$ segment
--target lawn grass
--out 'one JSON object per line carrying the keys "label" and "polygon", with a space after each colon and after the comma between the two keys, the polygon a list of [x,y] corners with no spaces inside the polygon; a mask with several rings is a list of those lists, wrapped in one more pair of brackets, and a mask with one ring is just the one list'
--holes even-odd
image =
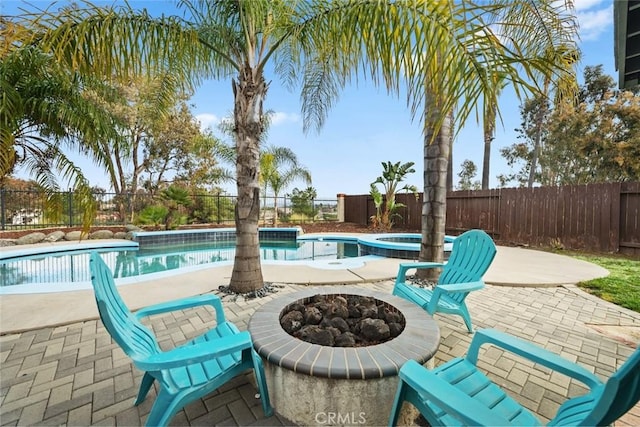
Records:
{"label": "lawn grass", "polygon": [[593,263],[609,270],[610,274],[606,277],[578,283],[578,286],[586,291],[603,299],[640,313],[640,261],[620,256],[615,256],[595,255],[580,253],[568,253],[567,255],[586,261]]}

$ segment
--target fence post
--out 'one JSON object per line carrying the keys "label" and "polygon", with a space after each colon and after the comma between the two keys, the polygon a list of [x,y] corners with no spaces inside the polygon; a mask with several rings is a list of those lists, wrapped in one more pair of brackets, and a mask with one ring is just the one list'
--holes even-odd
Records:
{"label": "fence post", "polygon": [[220,194],[218,191],[217,198],[217,223],[219,224],[221,223],[220,210]]}
{"label": "fence post", "polygon": [[1,228],[3,231],[6,230],[6,226],[5,205],[5,190],[4,188],[0,188],[0,218]]}
{"label": "fence post", "polygon": [[337,221],[340,222],[345,222],[345,196],[347,196],[343,193],[339,193],[338,195],[337,193]]}
{"label": "fence post", "polygon": [[73,208],[72,193],[71,189],[68,189],[67,195],[68,201],[68,219],[69,217],[68,225],[69,227],[73,227]]}

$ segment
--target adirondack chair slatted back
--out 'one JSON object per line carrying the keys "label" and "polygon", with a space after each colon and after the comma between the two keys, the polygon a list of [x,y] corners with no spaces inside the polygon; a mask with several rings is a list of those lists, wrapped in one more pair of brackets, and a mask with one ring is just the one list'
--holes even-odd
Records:
{"label": "adirondack chair slatted back", "polygon": [[640,349],[637,349],[621,367],[621,368],[610,377],[606,384],[598,402],[593,411],[593,425],[611,425],[634,406],[640,399]]}
{"label": "adirondack chair slatted back", "polygon": [[90,267],[95,296],[102,322],[111,336],[129,357],[136,359],[136,356],[148,356],[160,352],[156,339],[149,329],[137,320],[124,303],[117,291],[111,271],[97,252],[91,252]]}
{"label": "adirondack chair slatted back", "polygon": [[[457,237],[453,243],[451,255],[440,276],[438,282],[439,285],[472,282],[481,280],[484,275],[491,264],[496,254],[496,248],[494,242],[488,234],[481,230],[470,230]],[[450,295],[460,303],[466,297],[466,293]]]}

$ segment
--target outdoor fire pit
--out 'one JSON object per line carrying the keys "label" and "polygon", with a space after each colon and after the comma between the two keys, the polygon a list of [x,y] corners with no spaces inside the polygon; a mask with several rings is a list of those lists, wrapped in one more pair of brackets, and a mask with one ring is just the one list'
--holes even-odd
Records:
{"label": "outdoor fire pit", "polygon": [[[297,425],[383,425],[387,423],[398,382],[397,375],[400,368],[410,358],[424,364],[435,354],[440,340],[439,328],[431,316],[414,304],[390,294],[349,286],[324,286],[280,296],[259,308],[251,318],[248,327],[256,349],[265,362],[265,372],[273,406],[280,415]],[[331,346],[308,342],[293,336],[306,326],[316,331],[321,323],[330,331],[319,334],[329,341],[347,342],[348,346]],[[366,342],[369,331],[351,341],[338,339],[341,335],[354,333],[341,330],[349,323],[361,325],[355,329],[360,333],[364,329],[385,333],[389,329],[389,337],[376,336],[371,343]],[[361,305],[357,310],[348,304],[356,302]],[[286,332],[281,322],[285,318],[283,323],[294,335]],[[370,320],[363,320],[368,310]],[[309,322],[304,322],[306,317],[314,318]],[[349,310],[353,316],[349,321]],[[385,327],[380,320],[385,320]]]}

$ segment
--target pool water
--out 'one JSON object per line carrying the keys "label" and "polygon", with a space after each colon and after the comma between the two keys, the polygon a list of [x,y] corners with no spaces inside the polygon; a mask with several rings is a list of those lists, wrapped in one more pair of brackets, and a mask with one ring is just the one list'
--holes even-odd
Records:
{"label": "pool water", "polygon": [[[235,241],[215,241],[217,242],[174,246],[155,247],[151,249],[104,249],[98,250],[116,278],[125,278],[216,263],[233,262],[235,255]],[[49,283],[66,283],[87,282],[91,280],[89,268],[89,251],[76,251],[74,252],[48,253],[4,260],[0,260],[0,287],[28,284]],[[271,240],[260,243],[260,252],[262,260],[275,261],[300,261],[331,260],[355,257],[359,256],[358,244],[354,242],[310,241],[297,241],[288,240],[278,241]]]}

